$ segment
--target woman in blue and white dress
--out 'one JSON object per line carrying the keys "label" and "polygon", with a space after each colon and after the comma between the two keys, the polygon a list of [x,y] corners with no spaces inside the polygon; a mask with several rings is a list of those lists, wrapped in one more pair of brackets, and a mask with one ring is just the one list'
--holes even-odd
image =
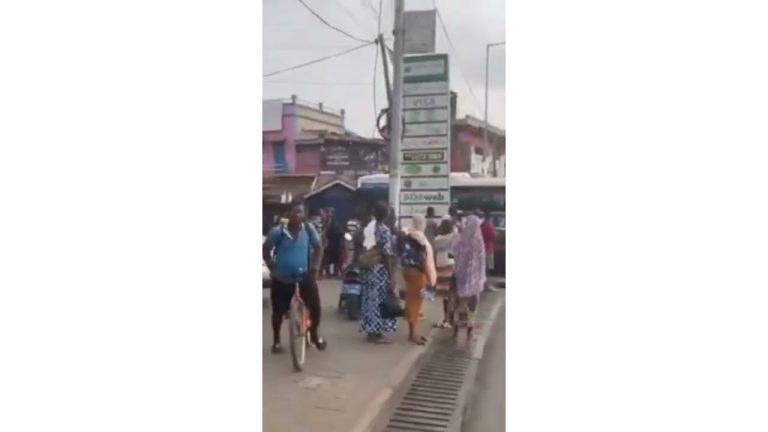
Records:
{"label": "woman in blue and white dress", "polygon": [[394,259],[395,255],[393,245],[392,233],[390,229],[385,223],[389,215],[389,208],[384,204],[380,203],[374,206],[374,214],[375,220],[369,223],[364,230],[364,241],[363,246],[366,251],[378,245],[382,258],[380,263],[363,270],[361,274],[363,285],[362,289],[361,324],[361,330],[367,334],[368,341],[379,344],[387,344],[392,342],[384,335],[397,331],[397,319],[385,319],[381,317],[381,307],[385,300],[388,292],[395,289],[394,282],[391,277],[394,267]]}

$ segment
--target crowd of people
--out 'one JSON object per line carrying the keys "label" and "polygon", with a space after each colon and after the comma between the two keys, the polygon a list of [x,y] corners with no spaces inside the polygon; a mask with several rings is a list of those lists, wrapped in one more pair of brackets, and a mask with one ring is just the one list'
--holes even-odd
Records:
{"label": "crowd of people", "polygon": [[422,345],[428,340],[416,331],[424,298],[439,298],[443,307],[443,319],[434,326],[453,329],[455,338],[460,328],[466,328],[467,337],[471,339],[480,293],[488,288],[486,274],[494,268],[493,256],[495,233],[489,214],[478,211],[462,215],[455,211],[441,218],[436,218],[433,209],[428,209],[426,216],[414,216],[409,227],[401,227],[396,223],[393,210],[383,203],[377,203],[367,215],[358,220],[351,220],[342,228],[331,211],[320,211],[305,219],[303,205],[293,206],[287,218],[283,219],[269,232],[263,247],[263,257],[273,279],[271,290],[273,337],[272,353],[281,353],[280,328],[293,294],[294,285],[298,283],[301,295],[309,310],[311,320],[310,339],[321,351],[328,345],[319,333],[321,310],[317,279],[341,277],[346,269],[353,268],[360,273],[362,282],[359,323],[367,341],[376,344],[392,344],[390,335],[397,330],[398,318],[383,313],[383,306],[394,293],[398,294],[395,274],[400,270],[405,282],[403,317],[408,326],[408,341]]}

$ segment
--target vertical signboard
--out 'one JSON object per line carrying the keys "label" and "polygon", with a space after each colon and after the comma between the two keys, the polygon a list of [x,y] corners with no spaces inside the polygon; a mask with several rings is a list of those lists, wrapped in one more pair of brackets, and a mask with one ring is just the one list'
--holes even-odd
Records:
{"label": "vertical signboard", "polygon": [[[450,201],[450,96],[448,58],[447,54],[408,55],[403,59],[404,111],[404,135],[401,147],[400,163],[401,181],[400,214],[403,219],[409,219],[418,214],[425,215],[429,206],[435,210],[435,215],[439,217],[447,214]],[[403,221],[405,225],[410,221]]]}
{"label": "vertical signboard", "polygon": [[436,10],[427,10],[423,11],[405,11],[404,15],[405,35],[404,50],[405,54],[421,54],[434,53],[435,49]]}

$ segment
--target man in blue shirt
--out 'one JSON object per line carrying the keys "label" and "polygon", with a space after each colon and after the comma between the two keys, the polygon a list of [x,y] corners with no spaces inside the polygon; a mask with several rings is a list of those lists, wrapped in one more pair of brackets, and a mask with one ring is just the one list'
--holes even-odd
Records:
{"label": "man in blue shirt", "polygon": [[282,224],[270,230],[263,247],[263,257],[273,279],[271,293],[273,336],[272,353],[276,354],[284,352],[280,342],[280,333],[283,317],[288,312],[296,284],[298,283],[301,297],[309,311],[311,321],[310,340],[319,350],[324,350],[327,344],[319,335],[318,331],[321,315],[321,306],[316,279],[318,270],[322,261],[322,249],[319,235],[312,225],[304,222],[304,207],[299,204],[292,206],[287,224]]}

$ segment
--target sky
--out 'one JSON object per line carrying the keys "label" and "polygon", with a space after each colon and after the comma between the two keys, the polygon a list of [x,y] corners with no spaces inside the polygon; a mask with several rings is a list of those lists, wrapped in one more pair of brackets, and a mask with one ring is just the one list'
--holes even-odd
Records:
{"label": "sky", "polygon": [[[374,64],[377,46],[372,45],[346,55],[263,79],[263,99],[288,98],[295,93],[300,99],[315,102],[323,102],[326,107],[346,110],[346,128],[364,136],[374,136],[375,114],[387,105],[383,71],[380,57],[376,71],[376,84],[374,96]],[[437,53],[449,53],[450,63],[451,88],[458,93],[458,116],[462,117],[467,114],[482,119],[484,111],[485,73],[485,44],[505,41],[505,23],[504,0],[485,0],[474,2],[451,0],[436,0],[437,7],[442,16],[455,51],[451,47],[438,22],[437,27]],[[263,69],[265,74],[339,52],[362,44],[326,26],[314,16],[297,0],[263,0]],[[303,0],[331,24],[360,39],[373,40],[377,35],[379,2],[382,3],[381,33],[391,38],[394,13],[394,0]],[[505,46],[491,48],[489,75],[489,122],[498,127],[504,127],[505,115]],[[406,0],[406,10],[420,10],[433,9],[433,0]]]}

